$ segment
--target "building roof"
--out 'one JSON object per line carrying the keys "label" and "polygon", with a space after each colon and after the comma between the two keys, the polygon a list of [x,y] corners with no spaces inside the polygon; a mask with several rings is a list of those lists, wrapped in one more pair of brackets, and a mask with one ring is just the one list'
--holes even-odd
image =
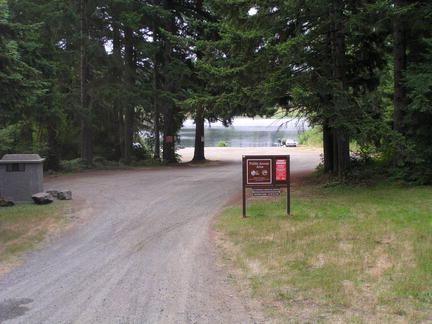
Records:
{"label": "building roof", "polygon": [[7,154],[3,156],[4,157],[0,160],[0,164],[19,163],[41,163],[46,160],[45,159],[40,157],[38,154]]}

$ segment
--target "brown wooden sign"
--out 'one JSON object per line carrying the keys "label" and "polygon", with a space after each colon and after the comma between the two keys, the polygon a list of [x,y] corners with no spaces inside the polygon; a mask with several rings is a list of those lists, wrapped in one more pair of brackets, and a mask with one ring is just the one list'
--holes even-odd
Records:
{"label": "brown wooden sign", "polygon": [[246,159],[247,175],[247,185],[255,185],[272,184],[272,166],[271,168],[272,160],[270,159]]}
{"label": "brown wooden sign", "polygon": [[246,188],[253,188],[253,196],[280,196],[280,188],[287,188],[287,214],[290,214],[290,155],[250,155],[248,156],[243,156],[242,162],[243,174],[243,217],[246,217]]}

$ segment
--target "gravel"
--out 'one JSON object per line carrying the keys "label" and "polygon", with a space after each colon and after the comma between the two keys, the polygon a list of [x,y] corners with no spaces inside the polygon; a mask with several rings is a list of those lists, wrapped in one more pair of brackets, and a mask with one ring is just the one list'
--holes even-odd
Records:
{"label": "gravel", "polygon": [[[241,166],[239,161],[244,151],[230,148],[224,150],[208,150],[208,157],[226,162],[219,165],[206,167],[191,167],[185,166],[135,170],[107,171],[96,171],[50,179],[46,185],[53,187],[67,187],[74,192],[74,200],[82,201],[84,206],[79,213],[79,223],[61,237],[28,256],[25,265],[0,278],[0,323],[216,323],[262,323],[267,322],[258,308],[228,284],[226,270],[218,264],[219,257],[211,237],[210,224],[213,218],[229,199],[241,189]],[[295,172],[311,169],[319,162],[319,151],[298,149],[288,149],[292,156],[292,168]],[[187,159],[190,149],[180,151]],[[255,149],[256,153],[262,154],[260,150]]]}

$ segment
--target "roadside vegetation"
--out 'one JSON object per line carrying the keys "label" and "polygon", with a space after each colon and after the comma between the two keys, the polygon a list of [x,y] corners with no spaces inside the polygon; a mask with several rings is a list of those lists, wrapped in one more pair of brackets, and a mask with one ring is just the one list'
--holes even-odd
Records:
{"label": "roadside vegetation", "polygon": [[[321,126],[316,126],[307,130],[300,134],[299,139],[299,144],[311,147],[319,148],[323,148],[323,131]],[[349,147],[350,151],[356,153],[356,154],[369,160],[372,155],[370,151],[370,147],[360,145],[356,140],[350,140]],[[348,173],[352,172],[356,165],[354,164]]]}
{"label": "roadside vegetation", "polygon": [[222,245],[233,268],[231,276],[241,282],[246,282],[254,297],[262,301],[268,313],[285,324],[288,319],[295,323],[317,322],[330,323],[414,323],[427,322],[432,319],[432,186],[409,187],[390,183],[371,186],[325,185],[307,185],[294,191],[292,201],[292,216],[285,215],[285,202],[256,202],[248,208],[248,219],[241,219],[241,208],[237,206],[226,209],[219,218],[216,227],[223,234]]}
{"label": "roadside vegetation", "polygon": [[217,144],[217,147],[228,147],[229,146],[227,142],[223,141],[219,141]]}
{"label": "roadside vegetation", "polygon": [[32,204],[22,204],[11,207],[0,208],[0,274],[8,271],[12,267],[20,262],[20,258],[24,253],[32,250],[44,239],[49,235],[60,231],[66,224],[65,214],[67,206],[67,202],[63,202],[57,201],[55,204],[36,206]]}
{"label": "roadside vegetation", "polygon": [[299,137],[299,144],[314,147],[322,147],[323,145],[323,137],[322,128],[318,126],[319,127],[314,127],[303,132]]}
{"label": "roadside vegetation", "polygon": [[[278,108],[274,114],[269,118],[273,119],[277,119],[290,118],[305,117],[303,116],[297,112],[296,111],[288,112],[284,109]],[[260,118],[259,116],[258,118]]]}

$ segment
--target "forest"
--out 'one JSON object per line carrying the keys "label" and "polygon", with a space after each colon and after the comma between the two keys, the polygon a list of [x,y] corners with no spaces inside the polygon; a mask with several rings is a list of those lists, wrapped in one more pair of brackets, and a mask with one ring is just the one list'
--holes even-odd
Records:
{"label": "forest", "polygon": [[[0,0],[0,154],[36,152],[47,158],[46,169],[59,171],[62,161],[78,159],[82,165],[90,168],[97,159],[130,164],[144,159],[171,163],[177,160],[178,132],[185,118],[195,119],[196,128],[194,161],[204,160],[204,122],[219,120],[228,125],[235,116],[269,116],[282,109],[286,114],[305,117],[323,132],[323,170],[341,179],[357,167],[375,163],[399,178],[418,183],[432,183],[432,2],[425,0],[414,1],[402,0],[265,0],[259,1],[227,0]],[[349,149],[354,141],[357,148],[355,153]]]}

